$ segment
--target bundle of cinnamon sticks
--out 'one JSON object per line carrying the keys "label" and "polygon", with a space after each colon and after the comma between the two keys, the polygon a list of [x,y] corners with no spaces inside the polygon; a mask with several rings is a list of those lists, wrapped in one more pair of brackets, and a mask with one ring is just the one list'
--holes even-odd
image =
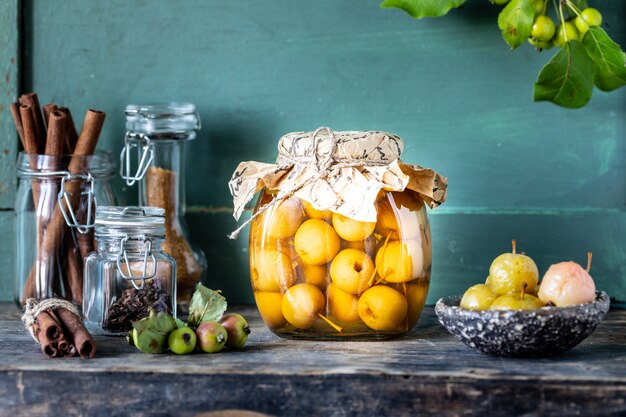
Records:
{"label": "bundle of cinnamon sticks", "polygon": [[[77,304],[81,305],[83,280],[82,261],[93,249],[93,232],[83,235],[68,228],[63,215],[63,211],[76,213],[77,218],[81,220],[81,209],[86,205],[81,203],[81,190],[82,180],[66,181],[65,186],[70,202],[58,202],[56,198],[60,179],[45,180],[34,177],[32,184],[32,193],[37,222],[37,255],[23,288],[21,299],[23,305],[30,296],[39,299],[54,295],[63,296]],[[35,172],[38,168],[40,155],[58,157],[56,166],[48,160],[45,168],[57,171],[66,171],[72,174],[87,174],[87,157],[93,154],[105,119],[105,113],[97,110],[88,110],[86,114],[80,134],[77,133],[70,110],[52,103],[44,105],[42,112],[36,93],[20,95],[19,102],[10,104],[10,108],[20,140],[25,152],[31,156],[30,164]]]}
{"label": "bundle of cinnamon sticks", "polygon": [[35,319],[33,326],[33,333],[39,342],[42,352],[49,357],[72,356],[79,356],[83,358],[90,358],[94,357],[96,350],[96,345],[94,340],[85,328],[79,318],[72,312],[62,307],[54,309],[48,309],[39,313]]}

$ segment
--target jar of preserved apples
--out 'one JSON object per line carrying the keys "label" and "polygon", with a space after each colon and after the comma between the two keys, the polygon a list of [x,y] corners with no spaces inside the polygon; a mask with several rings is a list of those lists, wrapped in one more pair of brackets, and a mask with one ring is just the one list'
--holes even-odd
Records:
{"label": "jar of preserved apples", "polygon": [[[401,137],[383,132],[334,132],[326,127],[316,131],[291,133],[281,137],[277,164],[242,162],[229,183],[235,206],[235,218],[239,217],[245,205],[257,191],[261,191],[252,218],[243,225],[251,224],[249,245],[251,282],[257,306],[266,325],[275,333],[283,337],[317,339],[385,339],[406,333],[416,324],[426,300],[431,276],[432,243],[425,205],[435,208],[446,200],[447,179],[432,170],[403,163],[399,160],[403,145]],[[236,237],[241,227],[231,236]]]}

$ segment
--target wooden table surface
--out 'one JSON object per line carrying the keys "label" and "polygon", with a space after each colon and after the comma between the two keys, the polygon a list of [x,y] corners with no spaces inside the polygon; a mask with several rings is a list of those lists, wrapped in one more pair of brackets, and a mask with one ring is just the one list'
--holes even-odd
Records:
{"label": "wooden table surface", "polygon": [[[34,342],[22,327],[17,309],[10,303],[0,304],[0,414],[31,416],[47,415],[144,416],[194,416],[217,410],[251,410],[274,416],[358,416],[434,415],[441,416],[478,415],[486,416],[541,415],[626,416],[626,310],[613,310],[592,336],[570,352],[554,359],[507,359],[490,357],[475,352],[456,340],[438,323],[431,307],[427,308],[417,326],[406,337],[386,342],[307,342],[280,339],[265,328],[253,307],[235,309],[250,318],[252,333],[246,348],[241,351],[225,351],[219,354],[197,354],[184,356],[143,354],[128,346],[122,337],[97,337],[98,356],[90,361],[76,358],[50,359],[43,356]],[[220,415],[246,415],[241,412]]]}

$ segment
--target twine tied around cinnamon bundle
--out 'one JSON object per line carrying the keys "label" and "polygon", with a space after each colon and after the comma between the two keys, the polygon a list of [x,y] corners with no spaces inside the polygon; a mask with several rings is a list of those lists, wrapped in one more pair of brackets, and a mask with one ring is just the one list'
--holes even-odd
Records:
{"label": "twine tied around cinnamon bundle", "polygon": [[67,300],[56,298],[51,298],[38,301],[30,297],[26,302],[24,314],[22,316],[22,321],[31,336],[40,346],[43,353],[49,357],[68,356],[75,356],[79,355],[83,358],[90,358],[95,355],[96,345],[94,340],[82,323],[80,313],[76,306]]}
{"label": "twine tied around cinnamon bundle", "polygon": [[64,308],[80,318],[80,313],[74,304],[66,300],[57,298],[44,299],[38,303],[34,298],[29,298],[26,303],[24,312],[21,319],[33,339],[39,344],[39,341],[35,334],[34,330],[36,319],[39,315],[41,313],[48,310],[55,310],[58,308]]}
{"label": "twine tied around cinnamon bundle", "polygon": [[336,132],[327,127],[321,127],[313,132],[296,132],[285,135],[279,141],[279,155],[275,165],[251,161],[240,163],[229,181],[229,187],[233,198],[235,219],[239,219],[247,203],[263,188],[278,191],[272,201],[258,208],[252,216],[227,237],[235,239],[244,227],[270,208],[294,196],[309,202],[317,210],[329,210],[359,221],[376,221],[375,199],[380,190],[402,191],[408,188],[418,193],[431,208],[441,205],[446,199],[447,179],[432,170],[415,165],[404,164],[400,160],[403,147],[403,140],[396,135],[378,131],[350,131]]}

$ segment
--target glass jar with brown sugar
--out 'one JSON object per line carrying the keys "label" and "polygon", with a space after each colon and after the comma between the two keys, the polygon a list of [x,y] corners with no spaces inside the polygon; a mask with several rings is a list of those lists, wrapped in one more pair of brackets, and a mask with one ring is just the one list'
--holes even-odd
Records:
{"label": "glass jar with brown sugar", "polygon": [[140,205],[159,207],[165,209],[165,239],[162,249],[176,260],[177,268],[177,306],[182,313],[186,312],[194,288],[204,275],[207,266],[204,252],[189,241],[188,232],[184,218],[186,209],[185,198],[185,162],[184,155],[187,142],[196,138],[196,134],[200,127],[200,118],[193,104],[185,103],[169,103],[149,105],[127,105],[126,110],[126,131],[125,144],[121,156],[121,174],[129,186],[139,181]]}

